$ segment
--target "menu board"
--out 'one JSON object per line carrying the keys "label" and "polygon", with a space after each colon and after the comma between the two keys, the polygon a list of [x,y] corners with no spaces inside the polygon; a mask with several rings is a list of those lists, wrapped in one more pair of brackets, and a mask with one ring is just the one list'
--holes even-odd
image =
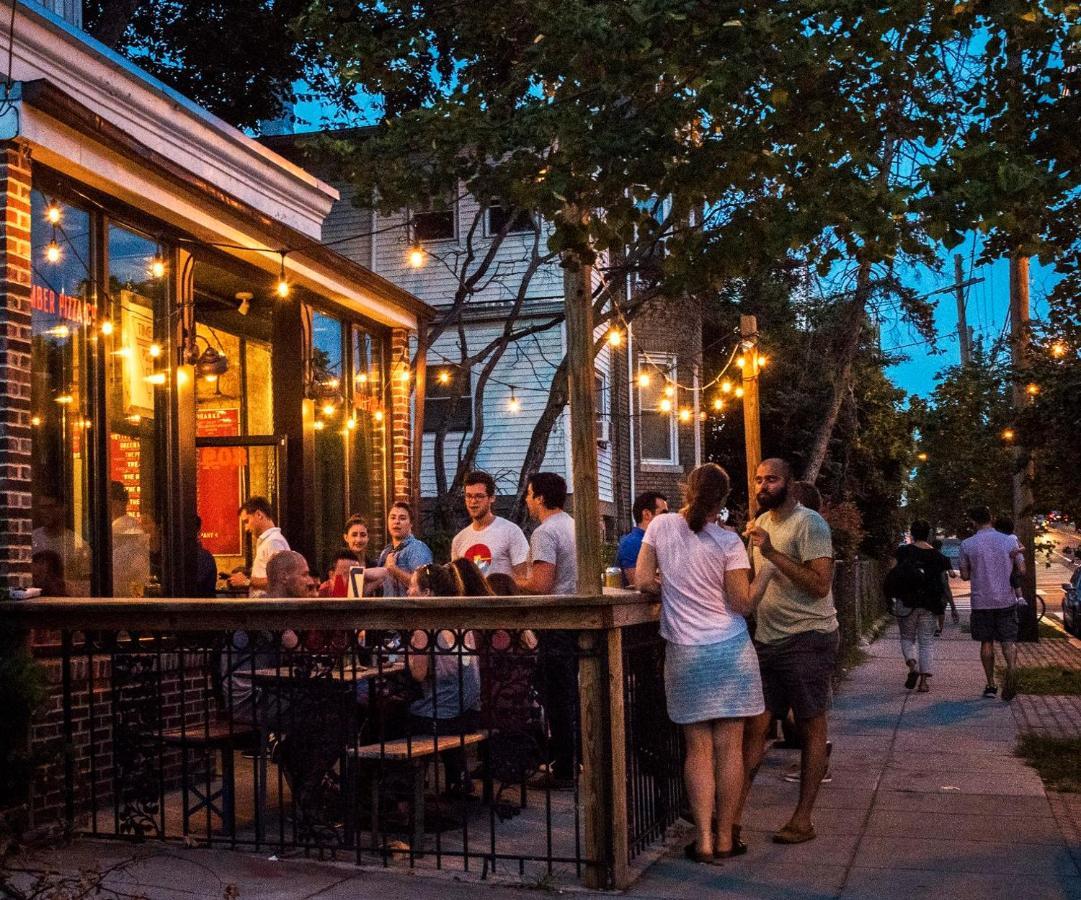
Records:
{"label": "menu board", "polygon": [[125,415],[138,415],[150,417],[154,416],[154,402],[153,385],[147,380],[154,373],[154,359],[150,350],[154,342],[154,331],[152,310],[137,304],[131,291],[121,290],[121,348],[123,363],[123,394]]}
{"label": "menu board", "polygon": [[[242,556],[242,535],[237,510],[242,501],[242,479],[244,468],[247,464],[247,450],[242,447],[200,447],[197,452],[197,507],[201,522],[200,539],[207,550],[214,555]],[[239,408],[222,409],[199,409],[196,414],[197,437],[239,436]]]}
{"label": "menu board", "polygon": [[141,477],[140,473],[141,449],[139,438],[111,433],[109,463],[111,480],[123,484],[128,494],[127,514],[138,520],[141,513]]}

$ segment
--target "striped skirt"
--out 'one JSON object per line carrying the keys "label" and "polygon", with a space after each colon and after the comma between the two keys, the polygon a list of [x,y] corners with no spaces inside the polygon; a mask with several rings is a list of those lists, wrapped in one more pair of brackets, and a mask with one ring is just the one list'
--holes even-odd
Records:
{"label": "striped skirt", "polygon": [[707,645],[686,645],[667,643],[665,662],[665,689],[669,716],[675,724],[689,724],[724,718],[736,718],[757,715],[764,711],[763,691],[757,656],[749,635],[744,633],[720,642]]}

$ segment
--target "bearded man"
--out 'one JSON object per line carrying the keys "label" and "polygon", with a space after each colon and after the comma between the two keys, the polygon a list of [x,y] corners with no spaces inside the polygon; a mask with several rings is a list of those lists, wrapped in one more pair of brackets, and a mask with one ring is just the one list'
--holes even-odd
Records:
{"label": "bearded man", "polygon": [[767,711],[746,723],[744,735],[745,780],[743,803],[764,754],[766,737],[772,716],[783,718],[791,709],[801,741],[800,797],[791,819],[774,836],[774,842],[785,844],[803,843],[817,836],[811,818],[818,789],[828,769],[827,713],[831,703],[833,677],[838,647],[838,622],[832,596],[833,554],[830,528],[822,516],[798,503],[790,465],[782,459],[766,459],[757,468],[755,478],[757,503],[761,513],[747,532],[756,573],[771,568],[771,579],[756,610],[755,646],[758,653]]}

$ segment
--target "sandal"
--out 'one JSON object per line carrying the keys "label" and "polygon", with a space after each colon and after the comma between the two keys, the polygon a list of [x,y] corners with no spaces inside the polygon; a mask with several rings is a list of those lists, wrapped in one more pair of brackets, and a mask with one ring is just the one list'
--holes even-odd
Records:
{"label": "sandal", "polygon": [[773,835],[773,842],[779,844],[792,845],[807,842],[816,838],[816,833],[813,825],[804,831],[794,829],[791,825],[787,824]]}
{"label": "sandal", "polygon": [[717,858],[714,854],[702,854],[698,851],[696,841],[692,841],[685,847],[684,854],[687,859],[700,864],[714,865],[718,865]]}

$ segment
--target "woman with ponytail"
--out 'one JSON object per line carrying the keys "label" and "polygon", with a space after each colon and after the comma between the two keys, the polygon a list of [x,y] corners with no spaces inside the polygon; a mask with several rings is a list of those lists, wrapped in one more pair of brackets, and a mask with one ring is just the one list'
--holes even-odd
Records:
{"label": "woman with ponytail", "polygon": [[763,713],[764,705],[758,662],[745,622],[763,591],[770,575],[765,572],[751,584],[749,558],[739,536],[715,523],[729,493],[730,479],[722,467],[711,463],[695,468],[686,484],[686,505],[675,515],[657,515],[648,526],[637,563],[636,584],[640,590],[660,591],[662,607],[660,633],[666,641],[665,686],[669,717],[683,728],[686,744],[685,779],[696,828],[696,840],[686,848],[687,857],[702,863],[712,863],[747,852],[734,823],[744,779],[742,754],[743,718]]}

